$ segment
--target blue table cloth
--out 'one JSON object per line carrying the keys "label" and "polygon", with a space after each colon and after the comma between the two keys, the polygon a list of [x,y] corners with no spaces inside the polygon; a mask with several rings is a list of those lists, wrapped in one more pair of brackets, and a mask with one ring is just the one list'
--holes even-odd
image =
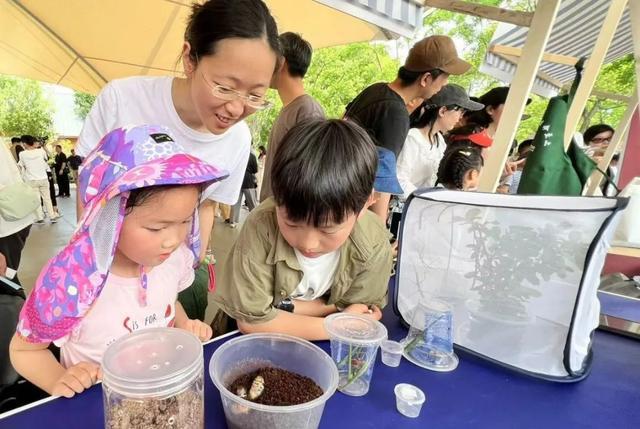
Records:
{"label": "blue table cloth", "polygon": [[[594,338],[594,358],[592,372],[584,381],[572,384],[553,383],[520,375],[474,357],[461,354],[459,367],[451,373],[435,373],[416,367],[404,359],[398,368],[385,367],[378,357],[369,394],[362,397],[350,397],[337,392],[326,404],[320,428],[388,428],[392,429],[429,428],[536,428],[631,428],[640,426],[640,342],[598,330]],[[72,399],[55,399],[0,419],[0,428],[25,429],[42,428],[51,429],[98,428],[103,426],[102,387],[98,385]],[[208,376],[208,364],[214,350],[231,337],[205,345],[205,418],[207,428],[226,428],[219,394]],[[406,418],[396,411],[393,387],[402,381],[418,385],[426,393],[427,399],[419,419]],[[399,340],[406,336],[406,330],[397,319],[389,306],[385,311],[383,321],[389,331],[389,338]],[[317,342],[323,349],[328,350],[328,342]]]}

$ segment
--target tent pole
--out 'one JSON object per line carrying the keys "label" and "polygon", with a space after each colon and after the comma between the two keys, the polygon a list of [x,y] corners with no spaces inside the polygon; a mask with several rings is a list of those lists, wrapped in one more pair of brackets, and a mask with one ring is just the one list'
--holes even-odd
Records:
{"label": "tent pole", "polygon": [[499,180],[513,140],[530,91],[532,87],[561,2],[561,0],[548,0],[539,3],[534,14],[523,50],[528,54],[520,58],[503,111],[502,116],[494,137],[494,141],[480,178],[479,190],[485,192],[494,192]]}
{"label": "tent pole", "polygon": [[601,28],[600,32],[588,61],[586,65],[579,85],[568,112],[564,137],[565,147],[565,151],[569,146],[572,138],[577,127],[602,65],[607,52],[610,46],[627,3],[627,0],[611,0],[610,6]]}
{"label": "tent pole", "polygon": [[[634,91],[634,94],[628,103],[627,108],[624,114],[615,130],[614,134],[610,143],[605,153],[598,163],[598,168],[605,172],[609,165],[613,156],[619,149],[623,145],[627,142],[629,125],[638,105],[638,100],[637,91]],[[583,193],[592,197],[596,192],[604,178],[600,172],[594,170],[588,182],[586,192]]]}

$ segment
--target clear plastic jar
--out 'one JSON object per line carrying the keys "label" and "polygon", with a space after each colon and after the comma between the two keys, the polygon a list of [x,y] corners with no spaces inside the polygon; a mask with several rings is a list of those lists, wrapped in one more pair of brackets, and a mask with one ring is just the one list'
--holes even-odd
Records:
{"label": "clear plastic jar", "polygon": [[152,427],[157,429],[172,428],[204,428],[203,349],[199,339],[187,331],[174,328],[153,328],[137,331],[119,339],[108,348],[103,357],[103,397],[105,417],[105,428],[143,428]]}

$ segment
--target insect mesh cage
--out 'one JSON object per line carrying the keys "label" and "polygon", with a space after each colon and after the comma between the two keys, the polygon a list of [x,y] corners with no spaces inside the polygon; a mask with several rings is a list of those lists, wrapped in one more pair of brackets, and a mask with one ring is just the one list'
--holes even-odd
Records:
{"label": "insect mesh cage", "polygon": [[393,309],[408,323],[417,303],[437,299],[447,301],[453,309],[453,336],[456,347],[508,367],[537,376],[558,381],[576,381],[587,375],[591,360],[591,334],[598,325],[599,305],[596,294],[602,267],[618,211],[626,204],[626,199],[501,195],[431,189],[415,193],[407,202],[401,226],[399,258]]}

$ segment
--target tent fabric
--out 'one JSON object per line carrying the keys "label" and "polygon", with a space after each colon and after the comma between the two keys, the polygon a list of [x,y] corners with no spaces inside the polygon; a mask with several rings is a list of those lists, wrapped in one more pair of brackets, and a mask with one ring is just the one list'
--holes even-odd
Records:
{"label": "tent fabric", "polygon": [[[611,1],[612,0],[563,0],[546,47],[546,52],[579,58],[584,56],[589,57],[594,47]],[[534,83],[533,92],[546,97],[550,97],[557,94],[560,89],[556,83],[567,84],[575,78],[575,70],[572,66],[547,62],[543,61],[539,69],[541,73]],[[609,49],[604,60],[604,65],[633,52],[633,43],[629,10],[627,8],[622,16]],[[516,64],[494,53],[488,52],[479,70],[505,82],[510,82],[515,73]],[[528,28],[514,25],[501,23],[497,28],[489,45],[502,45],[523,48],[528,34]],[[545,76],[552,78],[547,80]]]}
{"label": "tent fabric", "polygon": [[[105,83],[113,79],[135,75],[181,75],[180,55],[184,30],[192,2],[188,0],[111,0],[104,2],[93,0],[7,0],[0,3],[0,73],[14,75],[62,85],[84,92],[96,94]],[[422,19],[422,10],[416,0],[295,0],[265,0],[278,24],[280,31],[297,31],[316,48],[411,34]]]}

